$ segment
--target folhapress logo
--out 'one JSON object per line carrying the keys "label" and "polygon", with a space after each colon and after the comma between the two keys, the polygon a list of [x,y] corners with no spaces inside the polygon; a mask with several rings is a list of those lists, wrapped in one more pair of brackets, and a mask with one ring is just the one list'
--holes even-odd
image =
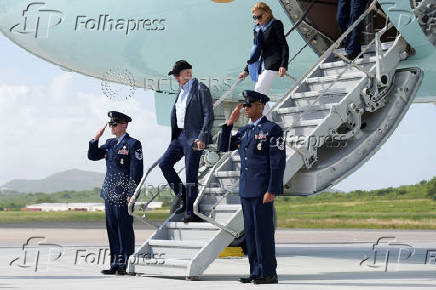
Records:
{"label": "folhapress logo", "polygon": [[46,3],[42,2],[32,2],[24,9],[22,14],[23,18],[23,22],[17,24],[11,27],[9,31],[22,34],[33,34],[35,38],[48,38],[49,30],[58,25],[62,22],[64,18],[62,12],[57,10],[46,9]]}

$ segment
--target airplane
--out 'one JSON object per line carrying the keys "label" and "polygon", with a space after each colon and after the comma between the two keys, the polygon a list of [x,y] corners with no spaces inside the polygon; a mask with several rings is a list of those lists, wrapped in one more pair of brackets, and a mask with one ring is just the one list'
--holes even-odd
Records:
{"label": "airplane", "polygon": [[[252,0],[240,1],[221,0],[147,1],[132,0],[125,2],[115,0],[90,2],[82,0],[73,2],[64,0],[31,1],[27,0],[5,0],[0,3],[0,31],[14,43],[31,53],[66,70],[101,79],[103,92],[110,97],[116,94],[116,89],[111,87],[115,81],[131,87],[154,89],[157,122],[161,125],[169,125],[169,116],[178,85],[167,73],[176,59],[187,59],[192,63],[195,75],[211,88],[212,96],[217,99],[231,88],[245,65],[251,48],[253,23],[251,16],[251,8],[257,1]],[[278,78],[271,89],[272,99],[279,100],[287,90],[295,85],[295,81],[305,73],[340,35],[335,18],[337,0],[315,1],[294,1],[276,0],[269,2],[275,17],[283,22],[286,32],[296,23],[301,22],[287,37],[290,48],[290,55],[293,59],[289,65],[289,72],[293,78]],[[379,1],[378,8],[387,14],[404,39],[412,46],[414,53],[401,63],[398,68],[407,67],[419,67],[423,72],[422,84],[414,97],[414,103],[435,102],[435,87],[432,81],[436,77],[435,60],[435,39],[431,38],[432,18],[424,24],[422,20],[425,14],[417,15],[416,7],[421,1],[384,1]],[[226,115],[233,102],[239,100],[241,90],[253,89],[254,85],[248,78],[234,89],[224,104]],[[373,16],[373,20],[365,24],[365,36],[374,34],[375,27],[383,21]],[[129,98],[132,94],[128,89],[124,97]],[[310,41],[309,37],[316,34],[316,38]]]}
{"label": "airplane", "polygon": [[[345,178],[369,160],[392,134],[412,103],[435,103],[436,52],[435,0],[369,1],[367,10],[359,21],[364,27],[362,35],[363,57],[352,62],[341,57],[340,43],[350,31],[340,34],[335,19],[337,0],[272,0],[267,3],[272,9],[274,17],[283,21],[290,49],[289,76],[276,80],[271,91],[272,105],[270,113],[273,119],[285,129],[287,156],[284,182],[286,195],[312,195],[322,192]],[[167,125],[178,87],[167,74],[175,60],[185,59],[192,63],[194,75],[210,87],[213,99],[227,98],[217,102],[215,128],[223,121],[240,98],[240,91],[255,87],[251,81],[238,82],[237,77],[246,64],[253,41],[251,10],[256,0],[195,0],[173,1],[168,0],[88,1],[47,0],[43,1],[15,0],[2,0],[0,4],[0,31],[13,42],[29,52],[67,71],[75,72],[102,80],[102,89],[109,97],[117,94],[112,83],[120,83],[132,88],[151,89],[155,91],[155,106],[158,123]],[[213,250],[208,245],[200,246],[196,256],[186,264],[177,261],[173,267],[187,269],[186,277],[197,277],[226,245],[241,234],[241,210],[234,190],[240,172],[240,161],[235,154],[219,154],[213,150],[207,150],[201,173],[204,185],[194,205],[195,214],[219,229]],[[170,247],[167,240],[162,243],[162,236],[169,237],[169,232],[187,230],[177,224],[180,218],[173,214],[141,248],[135,255],[145,254],[153,247]],[[223,201],[225,210],[216,205]],[[126,98],[133,97],[127,90]],[[177,247],[183,250],[180,242]]]}

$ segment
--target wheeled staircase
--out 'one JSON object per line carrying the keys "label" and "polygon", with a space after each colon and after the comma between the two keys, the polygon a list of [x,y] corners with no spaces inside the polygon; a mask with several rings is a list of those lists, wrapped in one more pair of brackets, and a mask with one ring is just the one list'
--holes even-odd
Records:
{"label": "wheeled staircase", "polygon": [[[380,43],[381,31],[373,44],[363,47],[362,58],[357,59],[352,63],[341,56],[344,52],[332,46],[292,89],[278,102],[272,108],[273,119],[284,129],[287,149],[286,166],[284,180],[286,195],[311,195],[326,189],[339,181],[358,168],[375,153],[393,132],[408,109],[421,83],[423,73],[417,68],[397,69],[401,61],[407,57],[411,50],[399,35],[394,42]],[[183,215],[172,214],[135,253],[130,260],[129,271],[148,275],[183,276],[192,280],[198,279],[205,270],[232,241],[243,234],[243,219],[238,193],[240,170],[240,158],[236,152],[221,153],[219,160],[204,173],[199,183],[199,194],[194,206],[194,212],[202,218],[205,222],[184,224],[181,220]]]}

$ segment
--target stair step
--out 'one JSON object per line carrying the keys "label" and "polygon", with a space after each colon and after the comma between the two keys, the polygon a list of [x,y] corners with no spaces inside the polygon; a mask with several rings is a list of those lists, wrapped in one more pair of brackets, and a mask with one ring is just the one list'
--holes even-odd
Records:
{"label": "stair step", "polygon": [[150,240],[149,241],[149,245],[152,246],[164,247],[179,248],[201,248],[207,244],[205,242],[189,240],[179,241],[181,240],[158,240],[152,239]]}
{"label": "stair step", "polygon": [[317,111],[330,110],[333,106],[333,104],[327,104],[325,105],[320,105],[306,106],[290,107],[286,108],[282,108],[278,109],[278,113],[281,114],[288,114],[304,112]]}
{"label": "stair step", "polygon": [[209,187],[205,189],[205,193],[207,194],[216,195],[222,195],[226,194],[228,190],[232,193],[234,194],[238,193],[238,188],[236,187],[231,187],[226,190],[224,188],[220,187]]}
{"label": "stair step", "polygon": [[288,124],[284,127],[289,128],[306,127],[315,127],[322,123],[323,119],[314,119],[312,120],[308,120],[296,121],[290,124]]}
{"label": "stair step", "polygon": [[169,229],[183,229],[190,230],[194,229],[209,230],[218,230],[220,229],[210,223],[202,222],[193,222],[185,224],[186,223],[180,222],[168,222],[165,226]]}
{"label": "stair step", "polygon": [[[394,42],[393,41],[391,42],[385,42],[381,44],[382,50],[385,51],[392,47]],[[370,52],[375,52],[375,44],[372,44],[370,48],[368,49],[365,54],[372,53]],[[341,54],[345,54],[345,49],[343,48],[338,48],[340,49],[336,49],[335,52]],[[361,48],[362,51],[366,50],[366,48],[369,46],[367,45],[362,45]]]}
{"label": "stair step", "polygon": [[191,263],[192,259],[183,259],[169,258],[168,255],[163,255],[162,258],[152,259],[144,259],[140,257],[137,257],[138,261],[135,265],[135,271],[137,274],[141,274],[153,276],[161,275],[166,276],[185,276],[187,269]]}
{"label": "stair step", "polygon": [[183,222],[170,222],[166,224],[167,232],[167,238],[170,240],[179,240],[177,241],[191,240],[195,239],[197,241],[202,241],[206,242],[210,240],[220,229],[207,222],[196,222],[184,224]]}
{"label": "stair step", "polygon": [[[148,248],[147,252],[151,254],[160,255],[165,255],[165,257],[176,259],[190,259],[194,258],[197,254],[203,247],[207,245],[209,238],[203,241],[193,240],[182,240],[160,239],[149,239],[148,242]],[[195,237],[191,237],[191,239],[195,239]],[[160,234],[163,235],[164,231]]]}
{"label": "stair step", "polygon": [[231,158],[232,156],[232,161],[235,162],[240,162],[241,161],[240,156],[241,155],[232,155]]}
{"label": "stair step", "polygon": [[[337,60],[339,61],[328,62],[320,64],[319,67],[321,69],[328,69],[342,67],[349,65],[344,61],[342,60]],[[359,65],[366,64],[375,63],[377,58],[378,57],[374,56],[369,57],[365,56],[363,59],[359,59],[354,62],[355,64]]]}
{"label": "stair step", "polygon": [[[204,214],[208,216],[213,218],[216,221],[222,224],[224,224],[228,223],[230,219],[234,216],[235,213],[242,209],[240,204],[220,204],[216,206],[215,206],[215,210],[213,210],[214,206],[215,205],[208,204],[200,204],[200,211]],[[212,211],[214,213],[211,215]]]}
{"label": "stair step", "polygon": [[220,171],[215,173],[215,177],[220,178],[229,178],[238,177],[240,176],[240,172],[238,171]]}
{"label": "stair step", "polygon": [[294,99],[311,98],[320,96],[322,94],[326,97],[334,95],[342,94],[344,95],[348,93],[348,92],[347,88],[336,88],[338,89],[322,90],[318,90],[296,93],[293,94],[292,97]]}
{"label": "stair step", "polygon": [[324,83],[337,81],[341,81],[359,78],[365,77],[366,75],[362,72],[358,71],[360,72],[356,72],[344,74],[339,78],[337,77],[339,76],[333,76],[315,77],[311,77],[306,79],[305,82],[310,84],[319,83]]}

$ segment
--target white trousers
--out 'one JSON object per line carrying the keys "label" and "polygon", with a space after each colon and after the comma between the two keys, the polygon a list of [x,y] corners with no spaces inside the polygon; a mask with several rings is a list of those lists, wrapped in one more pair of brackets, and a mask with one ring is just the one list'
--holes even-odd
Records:
{"label": "white trousers", "polygon": [[268,95],[271,88],[273,82],[275,78],[279,76],[279,71],[263,70],[261,74],[259,75],[258,80],[255,85],[255,91],[263,94]]}
{"label": "white trousers", "polygon": [[[275,78],[279,76],[279,72],[277,71],[267,70],[263,70],[261,74],[259,75],[258,80],[255,85],[255,91],[266,95],[269,95],[270,90],[273,82]],[[264,114],[270,121],[271,119],[271,113],[268,113],[270,107],[267,102],[264,108]]]}

